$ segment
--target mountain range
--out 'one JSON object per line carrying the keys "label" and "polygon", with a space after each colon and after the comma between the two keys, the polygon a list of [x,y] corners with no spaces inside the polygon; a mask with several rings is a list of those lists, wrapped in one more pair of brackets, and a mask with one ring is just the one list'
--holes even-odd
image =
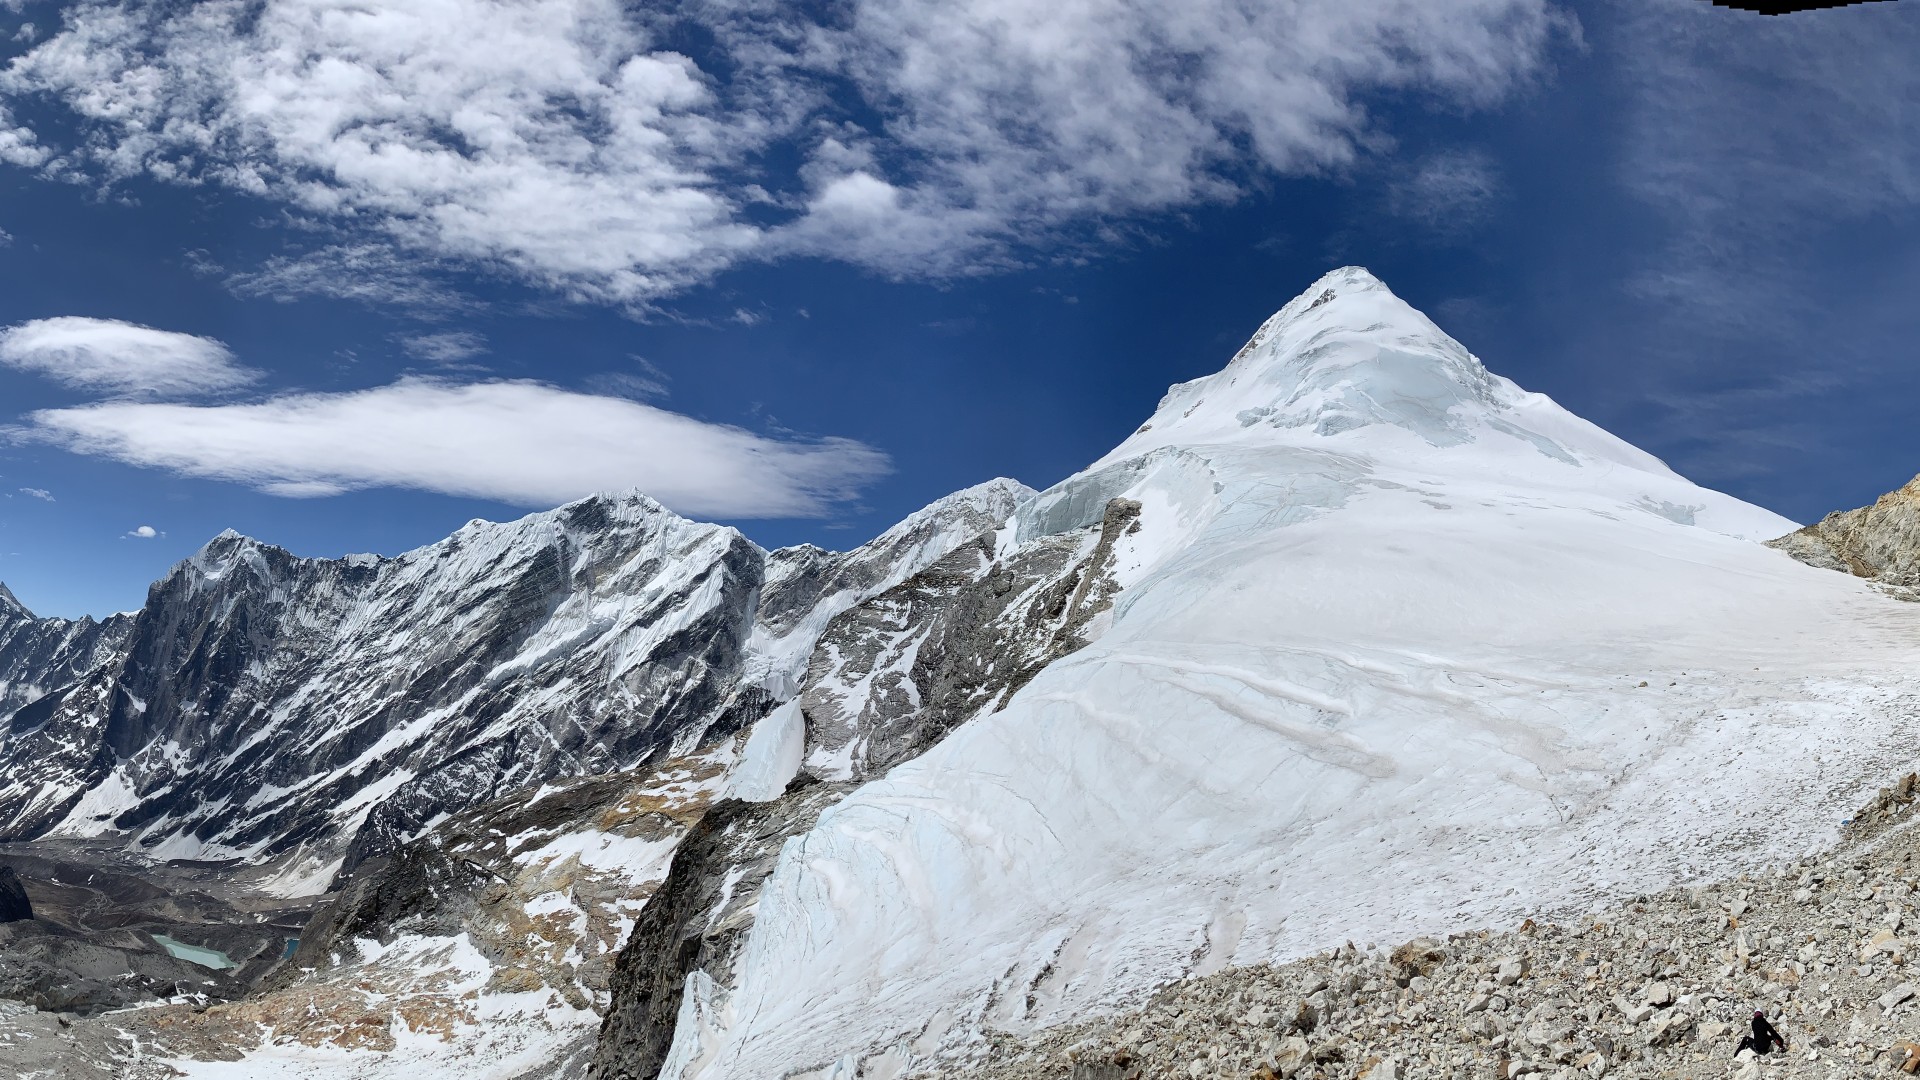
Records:
{"label": "mountain range", "polygon": [[[1828,844],[1859,795],[1908,764],[1920,686],[1920,609],[1897,596],[1920,558],[1909,497],[1799,530],[1793,522],[1688,481],[1651,456],[1498,375],[1363,269],[1330,272],[1271,317],[1217,375],[1178,385],[1114,451],[1042,493],[1003,479],[945,497],[853,552],[757,548],[735,530],[683,520],[640,494],[595,497],[504,525],[474,521],[446,540],[394,558],[307,559],[235,534],[222,535],[155,584],[142,610],[96,623],[36,619],[0,591],[0,838],[208,865],[242,891],[318,905],[288,955],[245,999],[200,1010],[142,1009],[143,1047],[189,1075],[222,1075],[207,1054],[243,1054],[254,1075],[398,1075],[431,1066],[461,1075],[716,1078],[901,1076],[966,1069],[998,1039],[1132,1006],[1161,987],[1357,940],[1399,941],[1575,910]],[[321,997],[368,1013],[362,1026],[295,1016]]]}

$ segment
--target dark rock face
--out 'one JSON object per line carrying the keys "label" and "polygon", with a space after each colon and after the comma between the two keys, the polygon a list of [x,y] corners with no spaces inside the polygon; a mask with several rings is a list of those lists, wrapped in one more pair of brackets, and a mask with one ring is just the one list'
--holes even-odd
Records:
{"label": "dark rock face", "polygon": [[705,743],[753,722],[795,689],[814,639],[830,617],[937,559],[963,538],[1005,520],[1028,491],[999,481],[943,500],[855,552],[761,551],[732,529],[685,521],[643,496],[596,497],[507,524],[473,522],[445,541],[393,558],[305,559],[233,533],[219,537],[156,584],[138,615],[91,626],[33,619],[7,597],[0,599],[0,676],[21,688],[0,738],[0,838],[118,833],[165,857],[258,859],[296,851],[316,862],[342,857],[346,869],[392,852],[450,810],[475,805],[551,778],[616,772]]}
{"label": "dark rock face", "polygon": [[808,731],[807,772],[822,779],[857,779],[880,774],[927,751],[962,721],[986,709],[997,709],[1045,665],[1084,646],[1089,622],[1110,607],[1116,588],[1111,577],[1112,544],[1137,521],[1141,506],[1131,500],[1113,499],[1098,525],[1038,538],[996,559],[987,536],[958,550],[917,576],[836,619],[822,638],[800,697]]}
{"label": "dark rock face", "polygon": [[927,752],[967,718],[1000,706],[1047,664],[1088,644],[1091,623],[1114,602],[1113,545],[1139,522],[1140,503],[1112,498],[1097,525],[1038,538],[996,557],[993,535],[982,535],[907,580],[836,617],[821,637],[800,695],[808,737],[803,773],[779,798],[763,803],[728,801],[716,804],[678,847],[667,879],[649,901],[614,966],[612,1003],[605,1017],[591,1073],[598,1080],[654,1080],[670,1049],[689,977],[701,973],[724,994],[734,960],[745,943],[759,896],[786,840],[804,832],[859,783]]}
{"label": "dark rock face", "polygon": [[[734,683],[760,578],[760,553],[734,531],[680,520],[647,500],[592,500],[506,526],[470,525],[448,541],[392,560],[304,560],[239,537],[222,538],[157,586],[141,619],[101,735],[140,799],[110,820],[114,828],[214,842],[231,852],[274,851],[338,832],[336,809],[359,799],[367,804],[350,859],[378,856],[450,803],[483,801],[555,774],[612,771],[710,725],[751,720],[763,704],[736,700]],[[178,762],[170,747],[194,747],[199,760]]]}
{"label": "dark rock face", "polygon": [[0,584],[0,765],[6,769],[0,780],[0,837],[15,835],[9,828],[13,816],[43,817],[28,808],[48,792],[57,792],[53,802],[62,802],[76,776],[89,785],[104,773],[98,736],[99,688],[131,639],[134,616],[118,614],[102,622],[35,617]]}
{"label": "dark rock face", "polygon": [[820,784],[802,779],[781,798],[764,804],[727,800],[714,805],[681,843],[668,878],[643,909],[626,944],[617,957],[612,976],[612,1004],[604,1018],[591,1075],[602,1080],[653,1080],[664,1064],[681,1007],[687,976],[697,971],[722,972],[729,970],[752,923],[753,902],[787,838],[810,829],[820,815],[856,785]]}
{"label": "dark rock face", "polygon": [[115,615],[100,623],[90,618],[75,620],[36,617],[0,584],[0,719],[5,719],[11,732],[27,731],[44,722],[51,713],[51,708],[23,716],[17,712],[22,706],[60,692],[82,680],[92,670],[121,654],[130,635],[134,619],[128,615]]}
{"label": "dark rock face", "polygon": [[33,910],[23,883],[12,866],[0,865],[0,923],[6,923],[33,919]]}

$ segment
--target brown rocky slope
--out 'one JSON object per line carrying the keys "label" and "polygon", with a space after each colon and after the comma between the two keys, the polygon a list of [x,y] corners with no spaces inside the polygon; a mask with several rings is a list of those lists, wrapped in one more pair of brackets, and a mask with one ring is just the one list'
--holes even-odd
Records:
{"label": "brown rocky slope", "polygon": [[1901,590],[1904,599],[1920,598],[1920,550],[1920,476],[1901,488],[1881,496],[1873,505],[1853,510],[1832,512],[1819,522],[1768,543],[1811,565],[1847,572]]}
{"label": "brown rocky slope", "polygon": [[[1151,1080],[1210,1078],[1314,1080],[1692,1078],[1899,1076],[1908,1043],[1920,1044],[1920,975],[1907,964],[1920,933],[1919,778],[1908,776],[1852,819],[1837,849],[1761,873],[1642,896],[1611,910],[1560,923],[1528,921],[1516,929],[1417,940],[1392,948],[1349,945],[1292,963],[1236,968],[1171,985],[1135,1011],[1027,1034],[996,1037],[977,1049],[976,1060],[938,1073],[1001,1080]],[[1739,1039],[1755,1009],[1764,1009],[1791,1042],[1790,1053],[1736,1059]]]}

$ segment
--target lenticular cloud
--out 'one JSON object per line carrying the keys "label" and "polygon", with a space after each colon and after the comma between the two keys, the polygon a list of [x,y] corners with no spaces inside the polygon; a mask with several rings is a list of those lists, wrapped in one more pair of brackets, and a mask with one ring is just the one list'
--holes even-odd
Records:
{"label": "lenticular cloud", "polygon": [[116,320],[67,316],[29,321],[0,331],[0,364],[39,374],[69,386],[125,394],[159,396],[190,396],[236,388],[256,381],[258,374],[238,364],[224,343],[205,337],[156,329]]}
{"label": "lenticular cloud", "polygon": [[134,464],[164,468],[188,476],[237,481],[280,495],[313,497],[372,487],[399,487],[534,506],[553,505],[599,491],[639,488],[680,513],[707,518],[816,517],[889,470],[884,453],[851,439],[775,439],[732,426],[706,423],[631,400],[577,393],[534,382],[502,381],[465,385],[409,379],[386,387],[346,393],[285,395],[256,403],[208,405],[120,402],[35,412],[21,437]]}

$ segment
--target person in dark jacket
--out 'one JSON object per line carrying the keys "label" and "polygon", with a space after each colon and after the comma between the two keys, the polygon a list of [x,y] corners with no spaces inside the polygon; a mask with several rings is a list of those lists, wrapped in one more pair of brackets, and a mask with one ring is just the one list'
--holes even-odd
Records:
{"label": "person in dark jacket", "polygon": [[1743,1038],[1736,1051],[1736,1057],[1742,1051],[1753,1049],[1756,1054],[1763,1055],[1773,1052],[1776,1048],[1784,1052],[1787,1048],[1787,1042],[1770,1023],[1763,1011],[1756,1010],[1751,1021],[1751,1034]]}

